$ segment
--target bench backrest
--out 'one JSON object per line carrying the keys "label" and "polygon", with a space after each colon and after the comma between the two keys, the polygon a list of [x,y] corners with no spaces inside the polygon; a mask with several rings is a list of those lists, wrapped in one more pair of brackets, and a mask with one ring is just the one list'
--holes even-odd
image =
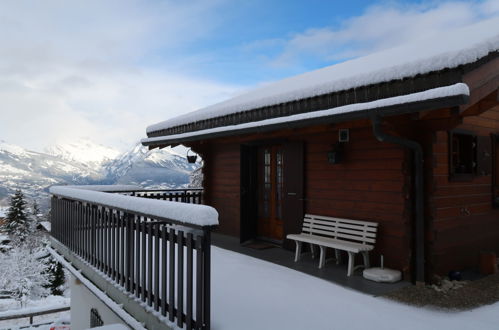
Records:
{"label": "bench backrest", "polygon": [[306,214],[303,223],[302,233],[305,234],[327,237],[369,245],[374,245],[376,239],[376,235],[378,224],[373,222],[345,219],[316,215]]}

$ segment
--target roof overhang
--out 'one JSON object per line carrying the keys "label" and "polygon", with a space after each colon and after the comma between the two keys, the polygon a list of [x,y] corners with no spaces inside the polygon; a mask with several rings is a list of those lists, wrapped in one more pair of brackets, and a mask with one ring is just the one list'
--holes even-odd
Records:
{"label": "roof overhang", "polygon": [[330,109],[304,113],[229,126],[225,126],[178,134],[141,139],[142,144],[152,148],[210,139],[258,133],[264,133],[278,130],[299,128],[318,125],[350,121],[369,118],[372,112],[384,117],[452,107],[469,103],[469,87],[465,84],[459,83],[454,85],[426,90],[422,92],[376,100],[371,102],[351,104]]}

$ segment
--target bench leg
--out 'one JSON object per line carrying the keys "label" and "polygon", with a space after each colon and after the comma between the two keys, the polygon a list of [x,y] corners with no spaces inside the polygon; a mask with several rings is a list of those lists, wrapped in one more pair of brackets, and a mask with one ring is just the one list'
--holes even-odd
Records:
{"label": "bench leg", "polygon": [[349,256],[348,265],[348,269],[347,276],[351,276],[353,274],[355,258],[355,253],[347,251]]}
{"label": "bench leg", "polygon": [[311,243],[310,242],[310,247],[313,260],[314,258],[315,260],[316,252],[316,245],[315,245]]}
{"label": "bench leg", "polygon": [[335,253],[336,263],[338,266],[341,262],[341,251],[339,249],[335,249]]}
{"label": "bench leg", "polygon": [[360,253],[362,253],[364,264],[364,268],[366,269],[370,267],[369,254],[369,252],[367,251],[363,251]]}
{"label": "bench leg", "polygon": [[299,261],[299,260],[301,256],[301,254],[302,242],[298,241],[295,241],[296,245],[295,260],[294,260],[295,262]]}
{"label": "bench leg", "polygon": [[320,250],[320,257],[319,264],[319,268],[323,268],[323,267],[325,264],[326,251],[326,247],[322,246],[319,246]]}

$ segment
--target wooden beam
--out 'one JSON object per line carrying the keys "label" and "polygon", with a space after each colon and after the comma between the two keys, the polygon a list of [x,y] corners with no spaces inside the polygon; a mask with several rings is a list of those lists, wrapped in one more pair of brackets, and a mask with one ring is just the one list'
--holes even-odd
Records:
{"label": "wooden beam", "polygon": [[499,90],[496,85],[496,89],[492,92],[479,101],[465,108],[461,108],[461,116],[465,117],[468,116],[476,116],[481,114],[499,105]]}
{"label": "wooden beam", "polygon": [[419,112],[414,114],[413,119],[414,120],[423,120],[434,119],[449,118],[457,114],[459,114],[459,107],[452,107],[448,108],[444,108],[435,110],[427,110]]}
{"label": "wooden beam", "polygon": [[417,122],[418,129],[425,130],[438,131],[447,130],[451,130],[455,128],[463,123],[463,118],[459,116],[454,116],[449,118],[433,119],[422,121]]}

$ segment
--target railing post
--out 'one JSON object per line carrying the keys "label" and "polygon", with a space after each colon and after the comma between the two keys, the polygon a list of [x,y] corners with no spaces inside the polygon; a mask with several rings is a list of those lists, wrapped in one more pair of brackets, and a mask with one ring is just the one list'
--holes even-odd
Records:
{"label": "railing post", "polygon": [[91,237],[91,263],[94,267],[96,264],[96,226],[97,206],[92,204],[91,209],[91,233],[90,231]]}
{"label": "railing post", "polygon": [[203,303],[204,329],[210,330],[211,308],[211,230],[206,228],[202,231],[204,232],[203,249],[203,276],[204,274],[203,283]]}

